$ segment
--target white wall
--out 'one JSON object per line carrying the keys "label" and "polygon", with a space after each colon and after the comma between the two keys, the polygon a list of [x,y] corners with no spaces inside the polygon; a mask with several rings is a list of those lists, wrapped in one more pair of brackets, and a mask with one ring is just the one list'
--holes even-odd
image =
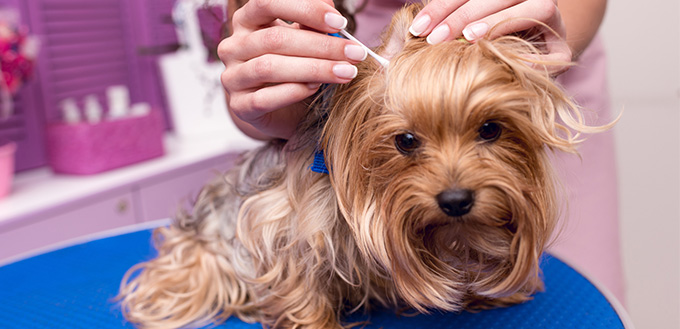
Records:
{"label": "white wall", "polygon": [[680,2],[676,0],[654,0],[650,1],[612,0],[609,4],[602,32],[609,55],[609,75],[613,104],[615,109],[623,109],[623,116],[616,129],[620,188],[621,216],[624,270],[627,283],[627,308],[637,328],[680,328],[680,124]]}

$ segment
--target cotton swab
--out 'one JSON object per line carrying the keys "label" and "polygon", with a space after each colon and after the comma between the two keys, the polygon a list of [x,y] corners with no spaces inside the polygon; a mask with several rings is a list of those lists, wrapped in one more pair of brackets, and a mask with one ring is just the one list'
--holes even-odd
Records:
{"label": "cotton swab", "polygon": [[389,61],[376,53],[362,43],[348,32],[344,29],[340,30],[340,34],[341,34],[350,40],[351,40],[357,43],[365,49],[369,55],[378,61],[383,67],[387,68],[389,64]]}

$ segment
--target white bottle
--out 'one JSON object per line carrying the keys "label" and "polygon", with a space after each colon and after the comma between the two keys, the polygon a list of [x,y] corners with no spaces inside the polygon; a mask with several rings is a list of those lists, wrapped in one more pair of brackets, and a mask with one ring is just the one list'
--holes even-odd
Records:
{"label": "white bottle", "polygon": [[130,105],[130,100],[129,91],[127,87],[122,85],[108,87],[106,91],[108,102],[108,119],[118,119],[123,118],[129,115]]}
{"label": "white bottle", "polygon": [[81,115],[80,110],[77,105],[75,99],[71,98],[67,98],[60,102],[60,107],[62,114],[62,118],[65,123],[70,124],[78,124],[81,120]]}
{"label": "white bottle", "polygon": [[84,101],[84,108],[86,120],[91,124],[95,124],[101,121],[103,114],[103,109],[96,95],[91,95],[85,96]]}

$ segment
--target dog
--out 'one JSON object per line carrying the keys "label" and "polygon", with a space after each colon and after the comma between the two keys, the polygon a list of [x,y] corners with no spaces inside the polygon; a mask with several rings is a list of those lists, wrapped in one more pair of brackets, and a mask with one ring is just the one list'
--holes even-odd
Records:
{"label": "dog", "polygon": [[[163,328],[204,325],[234,316],[272,328],[343,328],[350,325],[342,322],[347,314],[377,306],[421,312],[474,310],[523,303],[543,287],[538,262],[558,224],[557,184],[551,170],[549,154],[559,151],[575,153],[582,135],[608,129],[585,125],[581,111],[535,60],[540,52],[533,43],[513,35],[470,43],[458,40],[432,45],[410,35],[407,29],[422,5],[409,5],[396,14],[377,51],[391,61],[386,69],[370,59],[358,64],[358,76],[350,83],[327,88],[289,141],[274,141],[243,156],[234,168],[202,190],[192,211],[179,214],[171,226],[159,228],[153,233],[158,257],[132,267],[121,282],[120,301],[127,320],[145,327]],[[328,173],[313,172],[309,167],[321,154]]]}

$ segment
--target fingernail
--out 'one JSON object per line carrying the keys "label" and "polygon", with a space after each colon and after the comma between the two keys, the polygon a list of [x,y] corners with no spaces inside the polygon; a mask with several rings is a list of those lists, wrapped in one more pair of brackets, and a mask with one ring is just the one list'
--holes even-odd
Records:
{"label": "fingernail", "polygon": [[409,32],[414,36],[419,36],[426,30],[429,25],[431,21],[431,19],[429,15],[423,15],[415,20],[412,24],[409,29]]}
{"label": "fingernail", "polygon": [[332,28],[340,30],[345,28],[347,25],[347,19],[340,15],[333,13],[326,13],[324,17],[324,20],[327,25]]}
{"label": "fingernail", "polygon": [[353,60],[358,61],[362,61],[366,59],[367,55],[368,55],[366,50],[362,47],[357,45],[348,45],[344,47],[344,52],[347,58]]}
{"label": "fingernail", "polygon": [[309,83],[308,82],[307,87],[310,89],[314,90],[318,89],[321,85],[321,83]]}
{"label": "fingernail", "polygon": [[352,79],[356,77],[358,73],[358,70],[356,66],[345,64],[339,64],[334,66],[332,70],[335,75],[339,78],[348,79]]}
{"label": "fingernail", "polygon": [[446,39],[449,36],[450,30],[447,24],[443,24],[432,31],[427,38],[427,42],[430,44],[436,44],[440,43]]}
{"label": "fingernail", "polygon": [[483,22],[479,23],[477,23],[469,26],[464,29],[463,32],[463,36],[469,41],[477,40],[478,39],[484,36],[488,32],[489,28],[488,24]]}

